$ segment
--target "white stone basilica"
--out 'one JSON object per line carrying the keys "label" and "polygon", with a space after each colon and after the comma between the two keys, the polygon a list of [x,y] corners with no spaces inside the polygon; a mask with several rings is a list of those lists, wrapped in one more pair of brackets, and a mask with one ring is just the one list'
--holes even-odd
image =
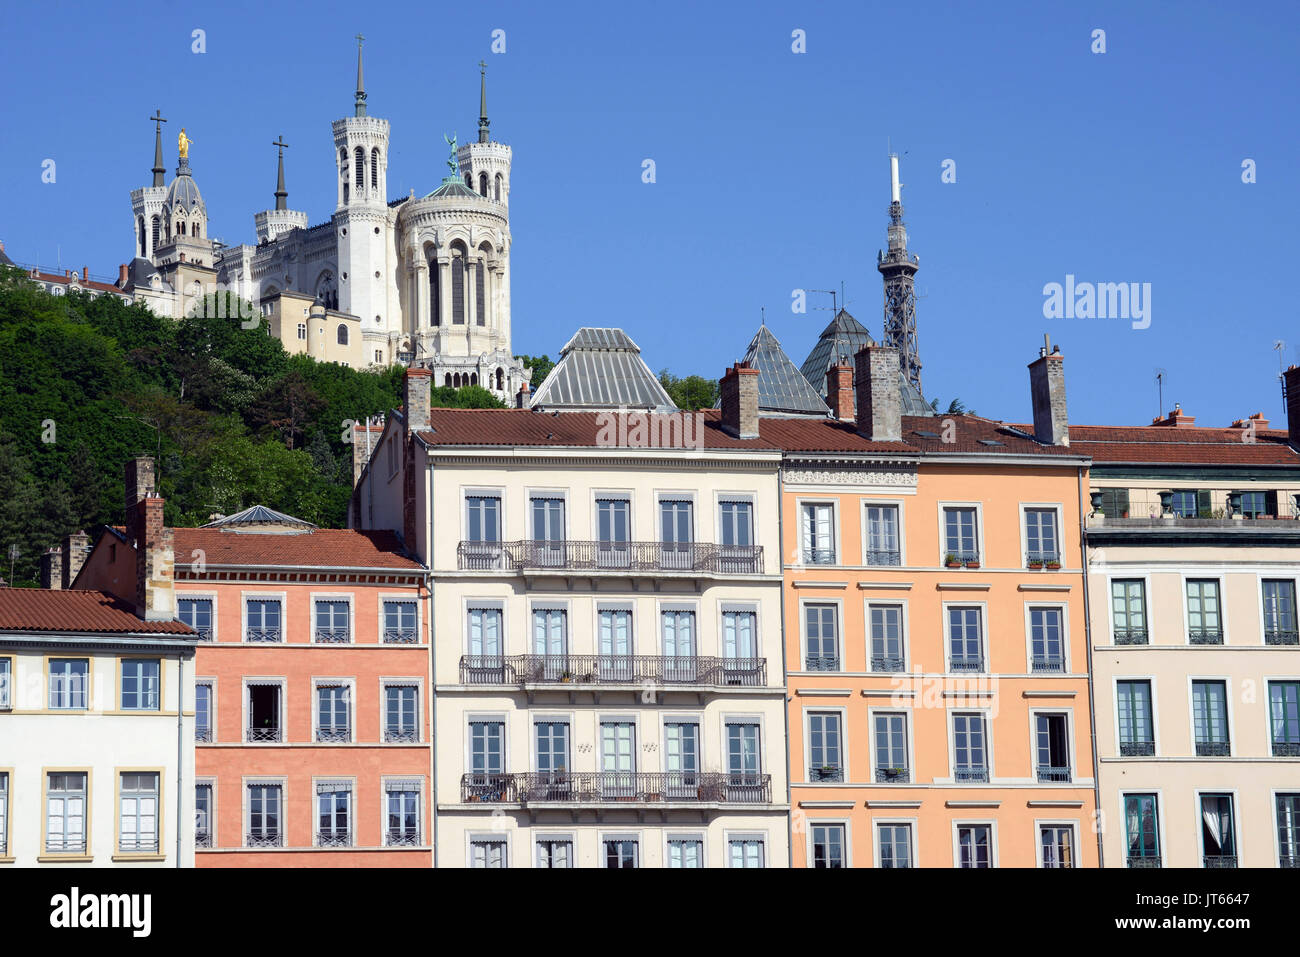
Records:
{"label": "white stone basilica", "polygon": [[[354,114],[332,123],[337,179],[336,209],[330,221],[311,226],[306,213],[287,208],[282,143],[275,208],[254,214],[257,243],[214,247],[207,235],[207,212],[184,156],[168,189],[162,187],[160,134],[156,148],[154,187],[132,191],[136,252],[130,281],[142,294],[162,283],[178,291],[210,277],[279,317],[281,299],[296,304],[310,296],[312,322],[338,316],[335,352],[342,345],[364,365],[406,364],[432,369],[436,386],[482,385],[509,403],[531,374],[511,354],[510,235],[508,210],[512,148],[491,138],[486,110],[485,76],[482,72],[478,141],[459,146],[440,187],[425,195],[388,200],[386,179],[390,137],[390,121],[367,114],[360,46]],[[361,348],[347,341],[359,327]],[[296,332],[305,337],[305,315]]]}

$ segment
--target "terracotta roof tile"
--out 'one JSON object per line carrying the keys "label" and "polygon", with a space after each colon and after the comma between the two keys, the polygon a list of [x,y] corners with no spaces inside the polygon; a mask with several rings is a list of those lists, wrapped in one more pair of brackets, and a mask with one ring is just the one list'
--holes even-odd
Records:
{"label": "terracotta roof tile", "polygon": [[195,561],[192,552],[201,551],[205,564],[219,566],[231,565],[297,567],[318,567],[417,569],[423,566],[405,555],[400,541],[392,531],[365,531],[341,529],[317,529],[304,533],[248,532],[225,531],[215,528],[174,528],[174,545],[177,565],[188,565]]}
{"label": "terracotta roof tile", "polygon": [[137,633],[193,635],[193,629],[178,621],[146,621],[136,615],[132,606],[107,593],[87,590],[52,590],[20,588],[0,588],[0,631],[100,633]]}
{"label": "terracotta roof tile", "polygon": [[1300,456],[1288,444],[1286,431],[1271,429],[1254,431],[1254,442],[1243,441],[1249,433],[1239,428],[1146,426],[1099,426],[1070,424],[1069,429],[1071,448],[1092,458],[1095,464],[1128,463],[1250,466],[1288,466],[1300,468]]}

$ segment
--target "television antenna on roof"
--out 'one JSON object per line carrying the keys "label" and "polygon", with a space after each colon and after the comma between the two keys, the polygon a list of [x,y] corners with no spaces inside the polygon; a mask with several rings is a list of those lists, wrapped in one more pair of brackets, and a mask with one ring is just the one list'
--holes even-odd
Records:
{"label": "television antenna on roof", "polygon": [[1155,378],[1158,388],[1158,414],[1157,419],[1163,419],[1163,384],[1168,376],[1167,370],[1163,368],[1155,368]]}

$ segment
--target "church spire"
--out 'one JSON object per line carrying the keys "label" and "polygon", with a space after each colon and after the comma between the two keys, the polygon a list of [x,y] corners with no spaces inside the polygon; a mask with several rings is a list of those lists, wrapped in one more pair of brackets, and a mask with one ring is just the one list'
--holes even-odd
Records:
{"label": "church spire", "polygon": [[358,42],[357,77],[357,84],[355,104],[355,116],[361,117],[366,115],[366,108],[365,103],[367,96],[364,87],[362,52],[363,35],[357,34],[355,38]]}
{"label": "church spire", "polygon": [[275,210],[287,210],[287,189],[286,191],[283,158],[283,151],[288,145],[283,142],[282,134],[272,145],[278,146],[278,164],[277,187],[274,194],[276,201]]}
{"label": "church spire", "polygon": [[907,235],[904,222],[897,154],[890,153],[891,199],[889,210],[888,245],[886,250],[878,252],[877,268],[884,282],[884,300],[883,344],[898,349],[901,376],[914,386],[917,392],[921,392],[921,368],[917,340],[914,276],[919,267],[918,257],[907,250]]}
{"label": "church spire", "polygon": [[489,125],[486,106],[486,85],[485,76],[486,64],[482,59],[479,63],[481,75],[480,115],[479,120],[478,143],[486,143],[490,142]]}
{"label": "church spire", "polygon": [[164,187],[164,179],[165,169],[162,156],[161,123],[168,121],[161,117],[161,111],[156,109],[155,116],[148,118],[154,122],[156,127],[154,164],[152,169],[153,177],[153,187]]}

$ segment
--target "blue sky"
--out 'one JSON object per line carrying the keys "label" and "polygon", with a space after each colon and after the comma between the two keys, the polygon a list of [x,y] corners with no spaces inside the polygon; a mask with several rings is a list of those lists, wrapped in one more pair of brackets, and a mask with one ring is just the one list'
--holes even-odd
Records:
{"label": "blue sky", "polygon": [[[1300,152],[1295,95],[1300,86],[1300,6],[1293,3],[745,3],[502,3],[464,6],[372,2],[366,4],[22,5],[6,11],[0,54],[2,80],[0,234],[12,259],[112,275],[132,254],[129,190],[148,183],[154,135],[145,117],[162,108],[169,179],[181,125],[195,141],[190,160],[210,213],[210,234],[230,242],[253,241],[253,214],[273,203],[276,136],[285,135],[289,204],[323,222],[335,203],[330,121],[351,112],[357,31],[365,34],[369,113],[391,120],[390,196],[434,189],[445,172],[444,132],[475,135],[479,59],[488,61],[491,130],[515,150],[511,200],[514,350],[553,355],[579,325],[620,325],[635,338],[653,368],[716,376],[743,353],[765,306],[769,325],[798,364],[831,313],[791,313],[792,290],[846,287],[851,311],[879,336],[882,292],[874,256],[885,240],[889,142],[900,152],[911,249],[920,255],[918,325],[926,396],[959,397],[982,414],[1023,421],[1030,416],[1027,366],[1047,332],[1064,351],[1072,421],[1142,425],[1157,413],[1156,368],[1168,370],[1165,402],[1218,426],[1257,410],[1283,425],[1275,340],[1286,340],[1286,362],[1300,362],[1295,281]],[[1115,319],[1045,319],[1043,286],[1072,274],[1078,281],[1151,283],[1150,328]],[[192,53],[191,30],[206,30],[206,53]],[[44,159],[56,160],[56,183],[40,182]],[[793,30],[806,30],[806,53],[791,52]],[[1257,183],[1242,183],[1242,162],[1255,160]],[[492,30],[505,30],[506,52],[492,53]],[[1093,30],[1105,30],[1106,53],[1091,52]],[[645,158],[656,161],[656,183],[641,182]],[[955,161],[956,183],[941,183],[942,163]]]}

